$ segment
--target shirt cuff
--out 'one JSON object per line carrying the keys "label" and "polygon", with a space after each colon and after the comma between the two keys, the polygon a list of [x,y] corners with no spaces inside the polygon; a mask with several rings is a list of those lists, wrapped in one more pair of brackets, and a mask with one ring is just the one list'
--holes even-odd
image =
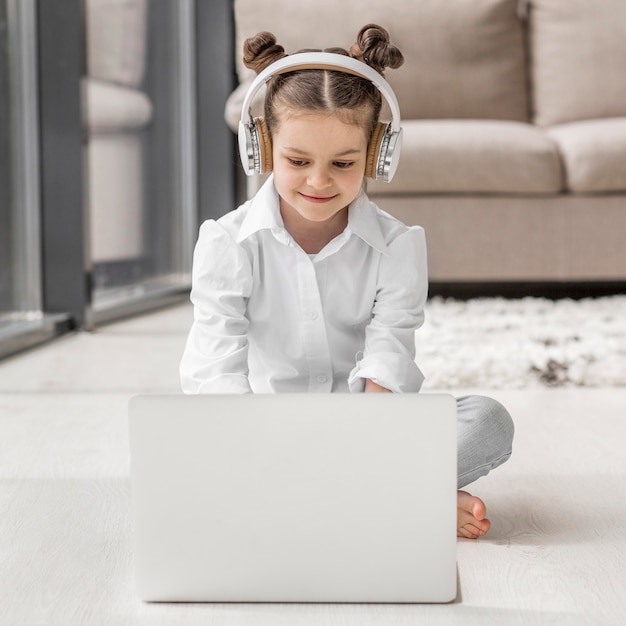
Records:
{"label": "shirt cuff", "polygon": [[389,352],[368,355],[359,361],[350,374],[348,381],[350,392],[355,393],[364,392],[365,380],[369,379],[381,386],[393,392],[398,393],[418,392],[424,380],[424,376],[415,362],[400,354]]}

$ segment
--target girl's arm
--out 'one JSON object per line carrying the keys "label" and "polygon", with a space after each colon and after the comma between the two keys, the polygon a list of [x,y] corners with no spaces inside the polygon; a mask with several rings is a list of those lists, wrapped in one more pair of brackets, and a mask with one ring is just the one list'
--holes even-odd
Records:
{"label": "girl's arm", "polygon": [[182,390],[186,393],[251,393],[248,377],[248,321],[246,317],[247,300],[252,286],[250,263],[244,251],[221,225],[211,220],[201,225],[199,238],[194,251],[191,298],[194,305],[194,319],[180,365],[180,375]]}
{"label": "girl's arm", "polygon": [[370,379],[366,379],[365,382],[364,393],[388,393],[391,391],[386,388],[379,385]]}
{"label": "girl's arm", "polygon": [[411,227],[388,244],[388,253],[381,258],[376,295],[372,310],[372,318],[366,329],[363,354],[349,377],[350,391],[379,391],[383,389],[395,392],[418,392],[424,378],[415,361],[415,332],[424,322],[424,310],[428,289],[428,280],[424,231],[419,227]]}

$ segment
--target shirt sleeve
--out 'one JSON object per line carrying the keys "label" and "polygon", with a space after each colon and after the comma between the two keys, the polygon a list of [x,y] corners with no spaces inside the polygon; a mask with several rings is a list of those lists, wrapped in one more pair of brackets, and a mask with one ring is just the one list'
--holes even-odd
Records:
{"label": "shirt sleeve", "polygon": [[351,373],[348,380],[350,391],[355,392],[363,391],[366,378],[394,392],[418,392],[425,378],[415,362],[415,331],[424,323],[424,311],[428,290],[428,280],[425,236],[422,227],[411,227],[388,245],[388,253],[381,258],[376,298],[371,321],[366,329],[364,350]]}
{"label": "shirt sleeve", "polygon": [[186,393],[251,393],[248,377],[248,321],[246,317],[247,302],[252,286],[252,274],[248,257],[242,248],[219,223],[209,220],[202,224],[193,257],[191,300],[194,306],[194,319],[180,364],[180,377],[182,390]]}

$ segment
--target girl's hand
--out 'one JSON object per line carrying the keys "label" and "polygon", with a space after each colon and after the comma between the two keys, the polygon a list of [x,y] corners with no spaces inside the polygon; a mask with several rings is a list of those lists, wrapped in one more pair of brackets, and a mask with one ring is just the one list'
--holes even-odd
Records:
{"label": "girl's hand", "polygon": [[369,379],[366,379],[364,393],[390,393],[390,390],[386,388],[381,386]]}

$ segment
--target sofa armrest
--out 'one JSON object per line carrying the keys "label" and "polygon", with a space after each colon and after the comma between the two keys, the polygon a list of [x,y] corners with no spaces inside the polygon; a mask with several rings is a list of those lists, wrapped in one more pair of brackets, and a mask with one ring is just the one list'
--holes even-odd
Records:
{"label": "sofa armrest", "polygon": [[84,77],[83,82],[86,100],[86,105],[83,109],[84,113],[83,126],[90,132],[111,132],[142,128],[152,120],[152,105],[148,97],[141,91]]}
{"label": "sofa armrest", "polygon": [[[241,83],[231,94],[227,100],[224,113],[224,119],[233,132],[238,132],[238,128],[241,115],[241,110],[246,93],[254,80],[249,80]],[[263,105],[265,93],[265,89],[261,88],[257,93],[252,103],[252,112],[254,117],[263,115]]]}

